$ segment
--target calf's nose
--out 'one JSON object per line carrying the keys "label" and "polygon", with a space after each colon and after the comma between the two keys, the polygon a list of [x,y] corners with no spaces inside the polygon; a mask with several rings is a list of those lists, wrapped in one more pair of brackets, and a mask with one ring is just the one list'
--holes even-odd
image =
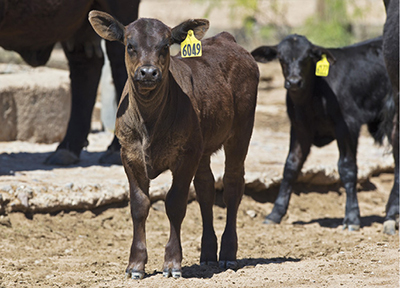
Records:
{"label": "calf's nose", "polygon": [[285,88],[288,89],[297,89],[301,88],[302,84],[302,78],[298,76],[291,76],[293,77],[288,77],[285,82]]}
{"label": "calf's nose", "polygon": [[142,66],[136,71],[135,80],[140,81],[155,81],[159,80],[161,74],[158,68],[153,66]]}

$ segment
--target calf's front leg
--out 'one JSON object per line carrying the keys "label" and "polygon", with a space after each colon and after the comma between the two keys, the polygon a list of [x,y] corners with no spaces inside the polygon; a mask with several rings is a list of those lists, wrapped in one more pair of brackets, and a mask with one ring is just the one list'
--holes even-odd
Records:
{"label": "calf's front leg", "polygon": [[182,222],[186,213],[188,194],[190,185],[198,165],[198,159],[194,156],[181,156],[183,158],[176,162],[182,163],[177,168],[172,171],[173,177],[172,185],[167,194],[165,202],[166,211],[170,224],[170,237],[165,249],[165,256],[163,270],[163,276],[167,277],[171,276],[178,279],[182,274],[181,269],[182,255],[182,251],[180,233]]}
{"label": "calf's front leg", "polygon": [[128,178],[130,190],[130,197],[131,213],[133,224],[133,239],[130,252],[129,263],[126,269],[126,273],[127,277],[131,277],[133,279],[142,279],[145,274],[145,265],[147,262],[147,251],[146,244],[145,223],[149,213],[150,203],[151,205],[149,194],[149,180],[145,172],[144,161],[137,157],[135,162],[132,158],[128,158],[128,152],[122,148],[121,153],[121,158]]}
{"label": "calf's front leg", "polygon": [[[288,208],[289,202],[293,187],[294,182],[295,182],[302,167],[309,153],[311,145],[311,136],[305,131],[298,131],[291,127],[290,149],[287,157],[284,169],[283,178],[280,187],[277,199],[276,200],[272,212],[265,218],[264,223],[267,224],[273,224],[280,223],[283,217],[286,213]],[[297,135],[301,135],[301,138]]]}

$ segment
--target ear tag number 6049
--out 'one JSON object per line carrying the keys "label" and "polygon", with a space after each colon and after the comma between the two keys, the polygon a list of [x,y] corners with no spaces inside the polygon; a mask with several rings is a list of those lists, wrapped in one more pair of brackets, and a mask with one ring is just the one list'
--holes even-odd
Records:
{"label": "ear tag number 6049", "polygon": [[181,44],[181,54],[182,58],[197,57],[201,57],[202,55],[202,50],[201,41],[197,40],[197,39],[194,35],[193,30],[189,30],[186,38]]}

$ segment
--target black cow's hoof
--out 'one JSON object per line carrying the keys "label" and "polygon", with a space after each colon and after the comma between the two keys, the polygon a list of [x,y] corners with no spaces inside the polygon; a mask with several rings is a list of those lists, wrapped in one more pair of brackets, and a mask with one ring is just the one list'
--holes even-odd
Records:
{"label": "black cow's hoof", "polygon": [[172,277],[176,279],[181,277],[182,275],[182,273],[180,269],[175,269],[165,268],[163,272],[163,277],[167,278],[172,276]]}
{"label": "black cow's hoof", "polygon": [[118,165],[122,165],[122,163],[119,150],[118,151],[114,151],[108,150],[100,157],[99,162],[99,163],[103,164]]}
{"label": "black cow's hoof", "polygon": [[383,225],[383,233],[390,235],[395,235],[396,233],[396,225],[398,228],[398,226],[395,220],[386,220]]}
{"label": "black cow's hoof", "polygon": [[51,165],[55,165],[66,166],[70,165],[75,164],[79,161],[79,157],[78,157],[72,152],[66,149],[58,149],[53,153],[45,160],[44,164]]}

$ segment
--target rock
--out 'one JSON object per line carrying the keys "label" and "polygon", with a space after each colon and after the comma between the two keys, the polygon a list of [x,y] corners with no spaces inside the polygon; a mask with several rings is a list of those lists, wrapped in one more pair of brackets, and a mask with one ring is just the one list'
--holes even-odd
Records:
{"label": "rock", "polygon": [[[65,134],[70,113],[71,101],[68,71],[48,68],[44,67],[33,69],[26,66],[21,66],[15,65],[10,69],[10,65],[4,64],[0,64],[0,126],[0,141],[8,141],[17,140],[46,143],[50,143],[61,141]],[[8,69],[8,74],[1,74],[5,69]]]}
{"label": "rock", "polygon": [[12,224],[9,217],[2,215],[0,217],[0,225],[5,226],[9,228],[13,227],[12,226]]}
{"label": "rock", "polygon": [[254,218],[258,215],[257,214],[256,211],[252,210],[248,210],[247,212],[246,210],[246,213],[249,217]]}

